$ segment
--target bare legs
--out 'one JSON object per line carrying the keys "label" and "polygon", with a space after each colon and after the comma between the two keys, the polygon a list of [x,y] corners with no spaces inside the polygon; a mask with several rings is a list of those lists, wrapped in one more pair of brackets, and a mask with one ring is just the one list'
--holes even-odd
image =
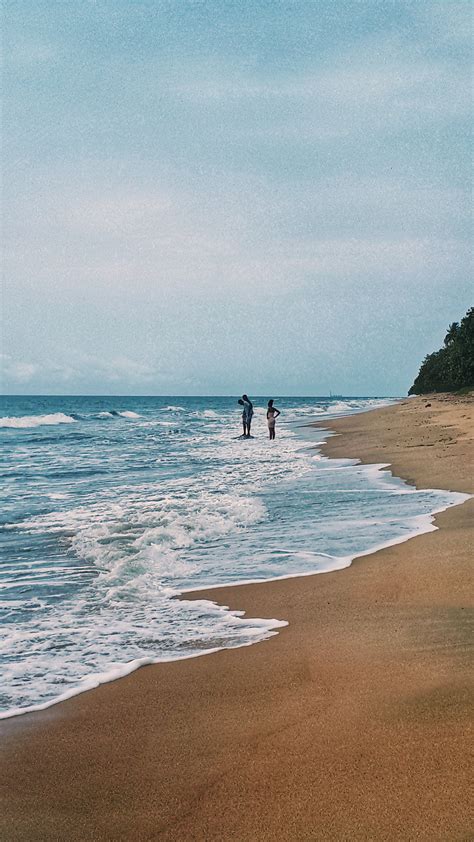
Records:
{"label": "bare legs", "polygon": [[249,439],[250,435],[251,421],[246,421],[243,417],[243,436]]}

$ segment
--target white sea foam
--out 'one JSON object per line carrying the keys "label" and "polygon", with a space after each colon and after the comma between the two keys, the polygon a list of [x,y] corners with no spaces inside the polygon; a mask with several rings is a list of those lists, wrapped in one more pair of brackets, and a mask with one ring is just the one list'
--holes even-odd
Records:
{"label": "white sea foam", "polygon": [[[0,711],[0,720],[14,717],[28,713],[41,711],[75,696],[96,688],[102,684],[109,683],[130,674],[143,666],[179,660],[185,660],[215,653],[221,651],[223,647],[214,647],[184,654],[167,657],[155,657],[148,656],[134,659],[125,663],[114,664],[107,670],[101,673],[93,673],[83,678],[77,686],[73,687],[56,697],[45,702],[24,707],[11,708],[7,711]],[[274,619],[265,620],[259,619],[252,621],[253,625],[248,631],[250,639],[240,641],[239,647],[251,645],[257,641],[262,641],[277,634],[276,629],[280,629],[288,625],[287,621]],[[237,621],[243,612],[235,611],[231,613]],[[221,606],[217,609],[222,612],[228,612],[227,606]],[[215,604],[206,601],[207,606]]]}
{"label": "white sea foam", "polygon": [[76,419],[68,415],[59,412],[50,414],[15,417],[4,417],[0,418],[0,428],[32,428],[40,426],[52,426],[60,424],[75,423]]}
{"label": "white sea foam", "polygon": [[216,419],[220,417],[219,416],[217,412],[211,409],[205,409],[207,410],[198,411],[195,413],[197,417],[204,418],[212,419]]}
{"label": "white sea foam", "polygon": [[122,411],[114,410],[112,411],[101,411],[97,414],[97,418],[100,418],[104,419],[108,418],[121,417],[132,419],[141,418],[142,416],[138,413],[131,410],[124,410]]}

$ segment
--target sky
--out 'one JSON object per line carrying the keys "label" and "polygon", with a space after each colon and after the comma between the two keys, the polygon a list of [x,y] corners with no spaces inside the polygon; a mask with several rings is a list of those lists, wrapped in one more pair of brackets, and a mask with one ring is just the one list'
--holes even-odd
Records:
{"label": "sky", "polygon": [[471,3],[446,0],[138,0],[3,0],[4,102],[2,224],[3,237],[2,350],[3,391],[10,394],[191,394],[326,395],[402,395],[409,389],[425,354],[440,347],[450,321],[459,320],[472,304],[470,157]]}

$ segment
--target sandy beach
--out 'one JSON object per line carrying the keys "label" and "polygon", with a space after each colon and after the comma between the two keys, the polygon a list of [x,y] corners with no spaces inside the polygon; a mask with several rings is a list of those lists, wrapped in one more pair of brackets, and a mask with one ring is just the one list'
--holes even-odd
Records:
{"label": "sandy beach", "polygon": [[[41,712],[2,721],[2,800],[0,836],[3,840],[322,840],[462,840],[473,838],[468,793],[469,682],[469,618],[471,609],[473,499],[435,517],[439,529],[353,562],[352,567],[338,572],[210,591],[209,598],[256,616],[286,619],[290,624],[267,642],[194,659],[151,666]],[[418,486],[474,493],[472,453],[473,401],[471,397],[438,396],[405,400],[395,406],[330,422],[334,435],[323,448],[326,455],[358,458],[367,463],[391,463],[393,473]]]}

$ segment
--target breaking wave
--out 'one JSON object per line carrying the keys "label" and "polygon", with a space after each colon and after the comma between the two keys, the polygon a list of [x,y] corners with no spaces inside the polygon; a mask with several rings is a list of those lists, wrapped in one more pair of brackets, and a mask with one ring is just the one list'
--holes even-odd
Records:
{"label": "breaking wave", "polygon": [[4,417],[0,418],[0,428],[32,428],[40,426],[51,426],[61,424],[75,423],[77,419],[69,415],[62,413],[53,413],[44,415],[12,417]]}

